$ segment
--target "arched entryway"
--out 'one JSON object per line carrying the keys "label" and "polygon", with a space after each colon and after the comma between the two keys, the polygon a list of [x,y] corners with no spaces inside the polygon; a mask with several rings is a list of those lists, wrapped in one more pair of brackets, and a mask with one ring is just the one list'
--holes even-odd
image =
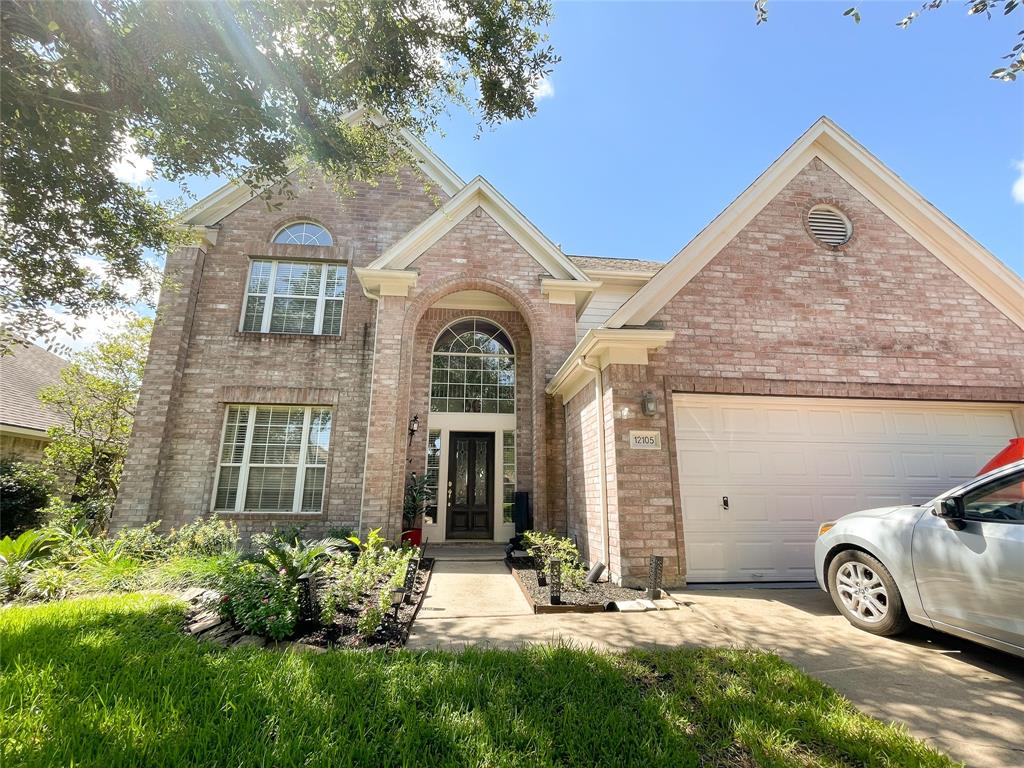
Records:
{"label": "arched entryway", "polygon": [[407,452],[407,471],[426,474],[432,498],[424,522],[424,536],[433,541],[466,539],[502,541],[514,535],[513,509],[516,490],[532,491],[535,470],[533,453],[534,413],[533,353],[529,326],[514,307],[457,307],[458,300],[439,302],[425,311],[416,329],[410,392],[410,413],[419,419],[420,429],[411,439]]}

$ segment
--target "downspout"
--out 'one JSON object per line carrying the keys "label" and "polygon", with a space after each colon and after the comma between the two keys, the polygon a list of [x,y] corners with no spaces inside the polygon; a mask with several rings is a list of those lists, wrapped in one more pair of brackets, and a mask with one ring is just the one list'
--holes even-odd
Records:
{"label": "downspout", "polygon": [[596,393],[599,416],[598,443],[600,471],[600,495],[601,509],[603,562],[610,573],[610,554],[608,500],[606,454],[605,417],[603,390],[603,375],[601,369],[586,362],[584,356],[577,360],[578,367],[595,374]]}

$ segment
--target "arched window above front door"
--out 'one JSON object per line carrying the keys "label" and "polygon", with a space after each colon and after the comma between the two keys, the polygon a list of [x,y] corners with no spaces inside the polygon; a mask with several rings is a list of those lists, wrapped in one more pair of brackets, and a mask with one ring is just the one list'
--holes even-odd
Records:
{"label": "arched window above front door", "polygon": [[430,408],[432,412],[467,413],[494,413],[511,414],[515,412],[515,352],[508,334],[496,324],[483,318],[465,318],[450,325],[441,332],[433,347]]}

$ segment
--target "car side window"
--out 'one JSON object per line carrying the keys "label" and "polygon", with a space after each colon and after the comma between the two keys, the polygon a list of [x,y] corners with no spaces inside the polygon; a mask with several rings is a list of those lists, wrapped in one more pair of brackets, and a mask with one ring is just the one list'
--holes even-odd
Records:
{"label": "car side window", "polygon": [[964,510],[966,519],[979,521],[994,522],[1024,523],[1024,472],[1014,473],[964,495]]}

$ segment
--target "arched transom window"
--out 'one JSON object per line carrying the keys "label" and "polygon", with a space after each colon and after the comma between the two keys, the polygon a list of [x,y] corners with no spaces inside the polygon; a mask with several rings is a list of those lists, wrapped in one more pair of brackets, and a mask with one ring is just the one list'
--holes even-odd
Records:
{"label": "arched transom window", "polygon": [[273,239],[273,243],[321,246],[331,246],[333,242],[330,233],[320,225],[310,222],[297,222],[286,226],[279,230]]}
{"label": "arched transom window", "polygon": [[508,334],[493,322],[480,318],[466,318],[452,324],[442,331],[434,345],[431,382],[431,411],[461,413],[497,413],[510,414],[515,412],[515,358],[514,349]]}

